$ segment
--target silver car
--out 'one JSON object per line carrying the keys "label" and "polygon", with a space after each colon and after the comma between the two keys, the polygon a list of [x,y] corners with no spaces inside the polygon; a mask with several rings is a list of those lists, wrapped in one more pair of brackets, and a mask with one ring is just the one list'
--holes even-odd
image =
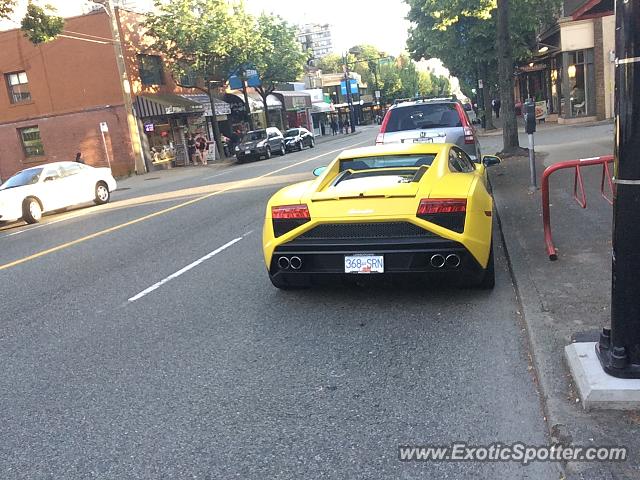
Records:
{"label": "silver car", "polygon": [[386,114],[382,123],[380,131],[376,139],[376,144],[411,143],[451,143],[456,145],[466,152],[473,161],[479,162],[481,158],[480,148],[475,129],[469,119],[462,104],[458,100],[451,98],[440,98],[436,99],[421,99],[401,102],[393,105]]}

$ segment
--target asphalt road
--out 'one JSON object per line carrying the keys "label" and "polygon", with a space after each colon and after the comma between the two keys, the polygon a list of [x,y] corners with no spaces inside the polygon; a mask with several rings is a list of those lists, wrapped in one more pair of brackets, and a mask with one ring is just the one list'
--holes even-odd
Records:
{"label": "asphalt road", "polygon": [[556,466],[542,462],[524,467],[516,463],[428,462],[399,462],[397,445],[444,445],[458,440],[472,444],[510,443],[547,444],[546,426],[529,364],[524,334],[502,248],[496,236],[497,286],[492,292],[444,289],[432,284],[409,290],[384,286],[281,292],[270,286],[261,254],[261,230],[266,200],[281,186],[310,177],[313,168],[328,163],[341,148],[374,143],[375,129],[367,128],[360,134],[320,144],[314,149],[245,165],[178,169],[121,181],[111,204],[50,216],[39,226],[10,225],[0,229],[0,280],[3,284],[0,329],[0,469],[1,479],[268,479],[559,478]]}

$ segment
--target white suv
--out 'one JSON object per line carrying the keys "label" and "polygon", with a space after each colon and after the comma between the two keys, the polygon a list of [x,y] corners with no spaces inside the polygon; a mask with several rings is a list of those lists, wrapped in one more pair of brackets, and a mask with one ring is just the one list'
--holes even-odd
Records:
{"label": "white suv", "polygon": [[439,98],[437,99],[421,99],[401,102],[394,105],[386,113],[376,140],[376,145],[398,143],[451,143],[456,145],[466,152],[474,162],[479,162],[481,158],[480,148],[475,130],[466,113],[462,104],[454,98]]}

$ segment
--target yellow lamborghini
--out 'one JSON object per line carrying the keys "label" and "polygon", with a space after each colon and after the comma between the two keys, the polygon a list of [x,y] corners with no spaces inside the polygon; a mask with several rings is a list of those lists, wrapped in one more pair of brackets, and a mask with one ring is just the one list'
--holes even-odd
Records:
{"label": "yellow lamborghini", "polygon": [[494,270],[492,240],[492,221],[493,201],[487,185],[486,168],[501,161],[498,157],[484,156],[481,163],[475,163],[459,148],[453,144],[413,143],[360,148],[344,151],[327,167],[314,169],[315,180],[294,184],[278,191],[268,202],[263,232],[264,256],[270,279],[275,286],[282,289],[307,287],[319,281],[353,277],[360,275],[393,277],[402,276],[430,277],[436,280],[444,278],[483,288],[494,288]]}

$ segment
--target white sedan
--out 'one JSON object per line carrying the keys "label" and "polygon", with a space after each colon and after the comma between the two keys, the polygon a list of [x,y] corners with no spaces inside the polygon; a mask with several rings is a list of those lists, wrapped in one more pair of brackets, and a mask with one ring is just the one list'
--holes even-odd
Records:
{"label": "white sedan", "polygon": [[28,223],[37,223],[45,213],[93,201],[97,204],[103,204],[109,202],[111,192],[118,188],[109,168],[97,168],[74,162],[56,162],[26,169],[17,173],[0,186],[0,222],[22,219]]}

